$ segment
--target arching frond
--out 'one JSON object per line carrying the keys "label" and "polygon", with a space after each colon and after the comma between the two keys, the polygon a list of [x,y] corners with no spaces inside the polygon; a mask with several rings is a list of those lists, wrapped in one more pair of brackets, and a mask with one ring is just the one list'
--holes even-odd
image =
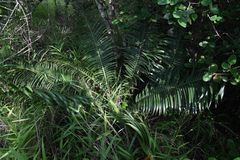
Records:
{"label": "arching frond", "polygon": [[154,114],[164,114],[176,112],[177,113],[181,112],[192,113],[194,114],[205,109],[208,109],[212,103],[217,101],[219,97],[215,97],[215,94],[211,85],[202,82],[201,79],[195,79],[191,76],[184,80],[178,78],[177,73],[175,78],[173,70],[172,73],[169,70],[169,75],[166,77],[160,77],[156,85],[148,85],[141,93],[137,95],[136,100],[136,106],[142,111]]}
{"label": "arching frond", "polygon": [[178,65],[181,64],[186,57],[183,53],[182,49],[180,49],[181,36],[177,33],[167,34],[162,34],[159,30],[159,24],[150,23],[143,25],[139,24],[131,29],[124,38],[126,42],[126,46],[124,54],[124,65],[126,69],[126,78],[133,82],[137,79],[142,78],[139,76],[143,74],[151,78],[151,76],[156,73],[162,72],[166,69],[173,68]]}
{"label": "arching frond", "polygon": [[104,82],[108,89],[109,91],[111,87],[111,83],[113,83],[116,78],[116,63],[117,59],[116,55],[114,51],[115,45],[112,40],[112,38],[107,32],[107,30],[104,24],[99,20],[95,21],[94,23],[89,21],[90,20],[86,17],[85,13],[82,13],[82,17],[84,18],[85,25],[88,30],[89,31],[84,33],[87,35],[87,39],[84,40],[85,44],[84,51],[85,53],[82,54],[89,55],[90,61],[90,62],[97,71],[94,73],[98,73],[95,75]]}
{"label": "arching frond", "polygon": [[[62,68],[59,66],[53,63],[47,62],[43,62],[45,63],[38,63],[34,65],[19,64],[13,65],[4,65],[3,68],[7,68],[9,75],[12,75],[13,83],[17,85],[24,86],[30,86],[34,88],[41,88],[50,89],[54,86],[56,86],[60,83],[66,82],[68,81],[72,81],[72,77],[74,73],[75,72],[71,72],[71,70],[67,70],[66,68]],[[69,78],[67,80],[66,76],[67,77]]]}

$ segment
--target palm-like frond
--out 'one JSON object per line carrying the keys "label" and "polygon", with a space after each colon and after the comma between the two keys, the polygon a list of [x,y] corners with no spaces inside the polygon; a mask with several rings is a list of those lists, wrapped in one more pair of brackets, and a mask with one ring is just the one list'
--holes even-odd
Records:
{"label": "palm-like frond", "polygon": [[[164,34],[159,31],[159,24],[151,23],[142,25],[138,23],[136,27],[135,25],[128,33],[128,31],[124,37],[126,42],[126,46],[124,50],[125,51],[123,55],[124,59],[124,64],[126,71],[125,77],[129,80],[131,84],[136,85],[136,81],[140,81],[144,83],[150,83],[155,80],[155,76],[163,73],[166,69],[173,68],[181,66],[182,67],[186,59],[186,56],[183,48],[181,48],[181,34],[178,33]],[[148,77],[147,79],[143,80],[142,77]]]}
{"label": "palm-like frond", "polygon": [[[194,114],[199,112],[210,107],[213,102],[218,102],[219,98],[210,85],[205,83],[201,81],[201,78],[192,77],[184,78],[180,79],[177,75],[177,70],[168,71],[168,75],[164,77],[160,77],[158,81],[155,85],[148,85],[141,93],[137,95],[136,100],[136,106],[141,110],[148,113],[157,114],[164,114],[176,112],[177,113],[181,112],[190,113]],[[176,77],[173,76],[176,75]]]}
{"label": "palm-like frond", "polygon": [[[173,111],[180,112],[182,111],[190,113],[196,113],[210,106],[215,100],[213,89],[209,84],[204,84],[201,79],[201,75],[196,72],[193,73],[198,77],[193,77],[187,73],[187,69],[184,68],[184,64],[189,57],[187,57],[186,52],[187,52],[182,45],[181,32],[174,31],[166,35],[161,36],[161,34],[156,27],[160,27],[156,24],[152,25],[153,24],[146,25],[146,24],[138,28],[136,26],[135,30],[131,30],[130,34],[126,36],[128,46],[126,48],[125,60],[126,78],[136,85],[136,79],[141,81],[138,85],[133,87],[140,87],[138,88],[138,94],[135,99],[136,106],[144,112],[149,112],[155,114],[164,114]],[[142,81],[142,76],[146,78]],[[139,88],[144,87],[143,91]],[[143,86],[147,84],[147,86]]]}
{"label": "palm-like frond", "polygon": [[110,90],[112,84],[116,79],[116,64],[117,58],[115,53],[115,49],[116,47],[111,36],[109,35],[105,26],[103,22],[100,17],[95,17],[95,20],[93,21],[88,18],[86,14],[87,11],[83,9],[81,12],[80,16],[83,18],[84,22],[81,27],[85,28],[86,29],[81,35],[84,39],[80,44],[79,48],[80,54],[82,54],[87,56],[89,61],[88,62],[88,63],[93,66],[88,66],[92,69],[95,68],[95,74],[96,78],[107,86],[108,90]]}
{"label": "palm-like frond", "polygon": [[[54,86],[56,86],[60,83],[61,83],[72,80],[71,76],[73,76],[71,71],[66,69],[67,68],[62,68],[56,64],[48,62],[41,63],[33,65],[20,64],[14,65],[4,65],[2,69],[7,68],[8,70],[9,75],[8,76],[12,75],[11,78],[13,78],[13,83],[17,85],[23,86],[27,86],[27,85],[33,88],[41,88],[50,89]],[[68,80],[65,78],[68,77]]]}

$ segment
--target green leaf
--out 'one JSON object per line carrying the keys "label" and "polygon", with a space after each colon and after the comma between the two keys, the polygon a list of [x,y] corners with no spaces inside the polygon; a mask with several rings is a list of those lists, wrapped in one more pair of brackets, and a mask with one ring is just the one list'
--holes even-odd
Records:
{"label": "green leaf", "polygon": [[208,73],[205,73],[203,77],[203,81],[207,82],[211,80],[212,76],[212,74],[211,74],[207,72]]}
{"label": "green leaf", "polygon": [[191,14],[191,18],[194,22],[198,17],[198,16],[195,12],[194,14]]}
{"label": "green leaf", "polygon": [[185,18],[182,18],[178,19],[178,21],[179,25],[183,27],[184,28],[188,27],[187,26],[187,20]]}
{"label": "green leaf", "polygon": [[231,55],[228,59],[228,63],[231,65],[232,65],[236,64],[237,60],[237,57],[235,55]]}
{"label": "green leaf", "polygon": [[227,82],[228,80],[227,76],[223,76],[221,77],[223,82]]}
{"label": "green leaf", "polygon": [[115,25],[119,24],[119,20],[118,19],[114,19],[112,22],[113,25]]}
{"label": "green leaf", "polygon": [[200,46],[204,48],[208,45],[208,41],[203,41],[199,43],[199,47]]}
{"label": "green leaf", "polygon": [[212,5],[212,0],[202,0],[201,3],[201,5],[206,6],[210,5],[211,3]]}
{"label": "green leaf", "polygon": [[240,81],[240,77],[238,77],[236,78],[233,79],[237,82],[235,83],[239,83]]}
{"label": "green leaf", "polygon": [[182,4],[178,6],[178,9],[181,10],[186,10],[188,8],[184,5]]}
{"label": "green leaf", "polygon": [[165,19],[169,20],[171,15],[170,13],[166,13],[163,17]]}
{"label": "green leaf", "polygon": [[173,14],[172,14],[174,18],[177,18],[175,19],[181,18],[182,14],[182,12],[178,11],[174,11]]}
{"label": "green leaf", "polygon": [[220,22],[223,18],[221,16],[215,15],[208,18],[213,22],[216,23]]}
{"label": "green leaf", "polygon": [[178,0],[170,0],[170,5],[174,5],[177,4]]}
{"label": "green leaf", "polygon": [[128,106],[127,102],[123,101],[121,106],[122,106],[123,109],[126,109]]}
{"label": "green leaf", "polygon": [[170,0],[158,0],[157,4],[158,2],[158,5],[163,5],[170,4]]}
{"label": "green leaf", "polygon": [[221,66],[222,68],[226,70],[229,69],[229,64],[225,62],[223,62]]}
{"label": "green leaf", "polygon": [[229,82],[233,85],[237,85],[237,82],[233,81]]}
{"label": "green leaf", "polygon": [[217,72],[218,68],[217,64],[212,64],[212,65],[208,67],[208,69],[210,73],[214,73]]}
{"label": "green leaf", "polygon": [[42,146],[41,144],[42,148],[41,147],[42,151],[42,158],[43,160],[47,160],[47,157],[45,147],[43,137],[42,139]]}

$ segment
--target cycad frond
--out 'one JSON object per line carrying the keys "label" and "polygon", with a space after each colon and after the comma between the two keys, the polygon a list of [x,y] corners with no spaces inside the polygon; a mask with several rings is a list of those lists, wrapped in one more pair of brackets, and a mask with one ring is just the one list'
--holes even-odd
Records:
{"label": "cycad frond", "polygon": [[139,94],[137,95],[136,100],[136,106],[142,111],[154,114],[163,114],[177,112],[177,113],[182,112],[192,113],[194,114],[205,109],[209,108],[212,103],[219,98],[215,97],[213,92],[213,88],[208,84],[203,83],[201,80],[192,78],[191,77],[185,80],[180,82],[178,78],[172,78],[175,76],[169,72],[171,79],[165,77],[160,79],[156,85],[148,86]]}
{"label": "cycad frond", "polygon": [[126,78],[135,83],[134,80],[139,79],[142,74],[146,75],[150,78],[153,72],[159,72],[163,72],[165,69],[174,67],[180,63],[181,65],[185,55],[183,56],[182,52],[179,47],[180,43],[181,35],[173,33],[174,34],[164,34],[159,31],[159,24],[150,23],[143,25],[139,24],[135,27],[131,28],[130,32],[125,34],[127,35],[123,38],[126,40],[126,45],[124,55],[124,65],[126,69]]}
{"label": "cycad frond", "polygon": [[108,89],[109,91],[110,89],[111,83],[113,83],[116,78],[116,69],[117,59],[116,55],[114,51],[115,46],[112,40],[112,38],[107,32],[107,30],[105,26],[101,21],[98,21],[93,24],[89,21],[85,14],[83,13],[82,17],[83,16],[85,20],[85,25],[87,26],[88,32],[87,31],[88,37],[88,42],[83,54],[90,55],[90,63],[94,65],[94,68],[98,70],[96,76],[97,74],[98,79],[101,79],[103,83],[104,82]]}
{"label": "cycad frond", "polygon": [[67,68],[62,68],[58,65],[54,63],[46,62],[38,63],[34,65],[21,64],[13,65],[7,65],[3,66],[3,68],[7,68],[9,75],[12,75],[13,81],[16,85],[25,86],[27,85],[34,88],[42,88],[49,89],[59,84],[59,82],[62,83],[67,80],[65,79],[69,76],[68,81],[72,80],[73,72],[70,70],[65,69]]}

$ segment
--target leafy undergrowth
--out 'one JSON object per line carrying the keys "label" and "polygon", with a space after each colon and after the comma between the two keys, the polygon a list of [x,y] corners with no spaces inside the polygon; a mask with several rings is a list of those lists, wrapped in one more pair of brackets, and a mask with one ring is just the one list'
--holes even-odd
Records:
{"label": "leafy undergrowth", "polygon": [[234,138],[235,134],[225,126],[220,127],[229,130],[224,133],[219,131],[219,124],[207,113],[196,116],[192,116],[184,114],[180,115],[159,117],[153,116],[148,116],[137,113],[122,112],[118,114],[101,110],[104,108],[91,108],[80,106],[77,108],[62,108],[55,106],[49,106],[45,104],[36,104],[29,106],[16,106],[6,105],[1,108],[1,120],[5,127],[1,132],[1,159],[87,159],[134,159],[197,159],[218,159],[223,160],[236,158],[240,154],[239,139]]}
{"label": "leafy undergrowth", "polygon": [[0,1],[0,144],[0,160],[79,160],[185,160],[240,160],[239,122],[239,92],[238,86],[240,81],[239,62],[239,27],[230,32],[227,26],[238,21],[235,15],[239,10],[239,2],[217,2],[210,0],[202,0],[198,2],[191,2],[184,0],[164,0],[150,1],[134,0],[130,2],[120,1],[107,1],[49,0],[24,2],[20,0],[14,1]]}

